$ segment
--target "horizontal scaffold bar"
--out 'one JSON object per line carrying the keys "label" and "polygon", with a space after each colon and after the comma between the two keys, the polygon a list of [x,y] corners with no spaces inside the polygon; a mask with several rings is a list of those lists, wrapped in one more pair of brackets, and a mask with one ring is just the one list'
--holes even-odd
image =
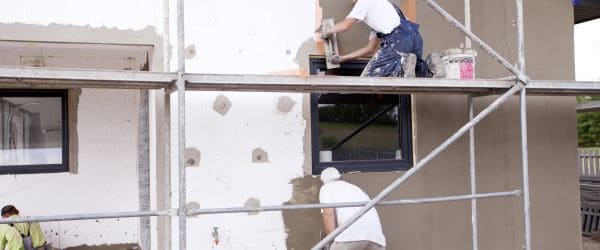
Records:
{"label": "horizontal scaffold bar", "polygon": [[98,70],[76,69],[42,68],[12,67],[0,67],[0,88],[14,88],[33,89],[40,88],[44,89],[77,88],[101,88],[124,89],[158,89],[165,88],[177,79],[177,73],[167,73],[136,71],[118,71]]}
{"label": "horizontal scaffold bar", "polygon": [[596,112],[600,111],[600,101],[593,101],[591,102],[581,103],[577,104],[577,112]]}
{"label": "horizontal scaffold bar", "polygon": [[[266,92],[367,93],[469,93],[480,95],[500,94],[504,92],[515,84],[514,80],[506,79],[482,79],[468,80],[417,78],[376,78],[344,76],[310,76],[306,77],[296,76],[205,74],[185,74],[186,90],[207,91],[243,91]],[[150,89],[166,88],[177,80],[177,73],[144,72],[136,71],[116,71],[46,68],[6,67],[0,67],[0,88],[19,88],[28,89],[43,88],[47,89],[74,88]],[[600,95],[600,82],[595,81],[531,80],[527,86],[528,94],[537,95]]]}
{"label": "horizontal scaffold bar", "polygon": [[[123,212],[84,214],[25,217],[5,219],[0,219],[0,224],[35,222],[78,220],[104,219],[117,218],[145,217],[152,216],[177,216],[176,209],[171,210],[132,212]],[[220,208],[192,209],[187,210],[187,216],[206,214],[240,213],[247,212],[258,212],[305,209],[333,208],[336,207],[360,207],[366,204],[366,202],[353,202],[351,203],[319,204],[305,204],[283,205],[256,207],[242,207]],[[519,190],[510,191],[489,193],[485,193],[470,195],[449,196],[413,199],[396,200],[380,202],[378,205],[407,205],[440,202],[446,202],[466,200],[492,198],[514,196],[519,196],[522,192]]]}
{"label": "horizontal scaffold bar", "polygon": [[[353,202],[330,204],[305,204],[289,205],[273,206],[251,207],[218,208],[196,209],[192,209],[188,210],[188,216],[204,214],[231,213],[256,212],[288,210],[313,209],[348,207],[361,207],[368,203],[366,202]],[[380,202],[376,205],[382,206],[391,205],[409,205],[429,203],[444,202],[478,199],[512,196],[519,196],[522,192],[519,190],[505,192],[485,193],[470,195],[450,196],[426,198],[385,201]]]}

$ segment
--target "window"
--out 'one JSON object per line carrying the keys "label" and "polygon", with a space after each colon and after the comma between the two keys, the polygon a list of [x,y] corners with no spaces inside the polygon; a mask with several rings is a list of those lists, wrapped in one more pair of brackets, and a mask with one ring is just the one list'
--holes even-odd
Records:
{"label": "window", "polygon": [[[312,162],[313,174],[318,174],[327,167],[335,167],[342,172],[360,171],[369,172],[406,170],[412,166],[412,137],[410,107],[410,95],[366,94],[335,94],[311,94]],[[310,58],[311,74],[316,75],[359,75],[368,61],[362,60],[357,60],[342,64],[340,68],[327,71],[324,58]]]}
{"label": "window", "polygon": [[2,89],[0,95],[0,174],[46,173],[53,172],[63,172],[68,171],[68,135],[67,90],[10,90]]}

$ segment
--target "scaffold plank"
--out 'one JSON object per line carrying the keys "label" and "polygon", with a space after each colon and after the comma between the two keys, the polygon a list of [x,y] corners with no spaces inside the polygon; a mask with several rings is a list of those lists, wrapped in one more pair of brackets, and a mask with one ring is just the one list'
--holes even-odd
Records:
{"label": "scaffold plank", "polygon": [[159,89],[164,88],[177,79],[177,73],[166,73],[135,71],[119,71],[97,70],[71,69],[47,68],[9,67],[0,67],[0,88],[17,88],[30,89],[41,88],[46,89],[69,88],[103,88],[126,89]]}
{"label": "scaffold plank", "polygon": [[514,85],[514,81],[498,80],[467,80],[420,78],[377,78],[346,76],[309,76],[305,77],[291,76],[259,75],[223,75],[201,74],[186,74],[187,85],[187,90],[206,91],[245,91],[268,92],[315,92],[328,93],[332,92],[339,93],[413,93],[420,92],[443,93],[479,93],[484,94],[504,91]]}
{"label": "scaffold plank", "polygon": [[[243,91],[266,92],[361,93],[441,93],[486,95],[503,93],[515,84],[514,80],[506,79],[482,79],[468,80],[446,79],[416,78],[376,78],[345,76],[306,76],[248,75],[216,74],[192,74],[183,75],[186,82],[186,90],[201,91]],[[69,88],[103,88],[126,89],[156,89],[165,88],[177,80],[177,73],[146,72],[132,71],[114,71],[71,69],[7,67],[0,67],[0,88],[18,88],[29,89],[44,88],[48,89]],[[596,81],[536,80],[531,80],[526,87],[529,95],[600,95],[600,82]]]}

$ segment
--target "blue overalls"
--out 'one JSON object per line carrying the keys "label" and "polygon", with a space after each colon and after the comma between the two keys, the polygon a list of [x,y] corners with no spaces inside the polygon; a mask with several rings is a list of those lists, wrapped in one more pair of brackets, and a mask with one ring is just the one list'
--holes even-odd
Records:
{"label": "blue overalls", "polygon": [[400,8],[393,4],[400,18],[401,24],[388,34],[377,33],[377,36],[382,39],[380,48],[369,62],[362,75],[365,76],[390,77],[400,77],[404,75],[401,62],[402,57],[406,54],[411,53],[415,54],[417,58],[415,72],[417,77],[431,77],[431,74],[426,64],[422,59],[423,47],[423,40],[418,30],[419,25],[406,19]]}

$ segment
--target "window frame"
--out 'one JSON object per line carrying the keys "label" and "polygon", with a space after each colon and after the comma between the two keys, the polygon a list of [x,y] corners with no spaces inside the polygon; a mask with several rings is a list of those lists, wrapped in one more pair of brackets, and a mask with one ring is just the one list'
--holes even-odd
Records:
{"label": "window frame", "polygon": [[[408,94],[399,94],[398,99],[398,120],[399,143],[401,152],[404,159],[374,160],[348,161],[342,161],[320,162],[320,137],[319,122],[318,101],[321,94],[315,93],[310,93],[311,131],[311,148],[312,174],[320,174],[322,170],[328,167],[336,167],[341,173],[354,172],[377,172],[404,171],[410,169],[413,165],[413,147],[411,103],[411,96]],[[326,69],[326,63],[324,58],[309,58],[310,75],[315,75],[321,70]],[[357,59],[340,65],[340,70],[362,70],[369,60]]]}
{"label": "window frame", "polygon": [[0,175],[23,174],[35,174],[50,173],[69,172],[69,126],[68,122],[69,117],[68,110],[68,90],[64,89],[56,90],[35,90],[13,89],[2,89],[1,92],[0,97],[57,97],[61,98],[61,106],[62,134],[63,132],[62,141],[62,164],[42,164],[20,165],[0,165]]}

